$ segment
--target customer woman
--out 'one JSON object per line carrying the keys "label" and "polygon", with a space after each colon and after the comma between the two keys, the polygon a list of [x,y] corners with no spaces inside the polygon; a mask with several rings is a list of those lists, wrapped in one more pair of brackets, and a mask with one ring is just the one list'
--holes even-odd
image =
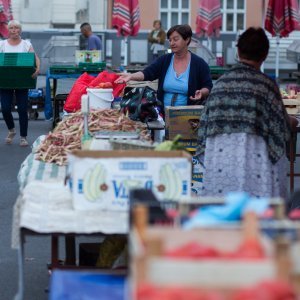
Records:
{"label": "customer woman", "polygon": [[212,82],[208,65],[203,59],[192,53],[188,50],[188,46],[191,42],[192,32],[190,25],[175,25],[168,30],[167,35],[172,53],[163,55],[142,71],[130,74],[128,73],[121,75],[116,81],[116,83],[125,83],[131,80],[140,81],[152,81],[158,78],[158,87],[157,98],[162,102],[164,106],[176,106],[197,104],[205,99],[208,95],[212,87]]}
{"label": "customer woman", "polygon": [[[11,110],[14,96],[15,95],[18,113],[19,117],[20,133],[20,146],[28,146],[27,138],[28,122],[28,114],[27,110],[28,104],[28,89],[0,89],[1,97],[1,104],[2,114],[6,124],[9,131],[5,141],[6,144],[12,144],[13,139],[16,134],[15,126]],[[8,53],[35,52],[30,42],[26,40],[21,39],[21,34],[22,28],[20,22],[13,20],[8,23],[9,36],[7,40],[0,41],[0,52]],[[39,73],[40,61],[35,53],[36,63],[36,69],[32,76],[33,77],[37,77]]]}
{"label": "customer woman", "polygon": [[151,48],[152,56],[152,61],[153,61],[158,58],[158,51],[160,51],[164,50],[164,46],[166,38],[166,34],[164,30],[162,29],[161,22],[160,20],[155,20],[153,23],[153,30],[149,33],[148,37],[148,41],[151,45],[150,50]]}
{"label": "customer woman", "polygon": [[279,89],[275,82],[259,70],[268,53],[269,49],[269,41],[263,29],[251,27],[240,36],[237,43],[237,49],[239,61],[230,71],[219,78],[209,96],[200,119],[198,157],[204,160],[203,195],[216,196],[222,196],[229,192],[236,191],[244,191],[255,197],[281,197],[286,198],[286,167],[287,163],[285,153],[286,144],[290,136],[290,121],[283,103]]}

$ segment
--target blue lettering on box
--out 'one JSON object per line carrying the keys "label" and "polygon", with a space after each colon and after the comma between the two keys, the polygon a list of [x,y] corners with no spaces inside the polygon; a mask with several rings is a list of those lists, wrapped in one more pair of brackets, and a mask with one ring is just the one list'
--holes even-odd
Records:
{"label": "blue lettering on box", "polygon": [[83,193],[83,181],[84,180],[80,179],[78,181],[78,193],[81,194]]}
{"label": "blue lettering on box", "polygon": [[116,198],[126,198],[124,199],[128,198],[128,194],[124,185],[122,184],[124,183],[117,184],[119,183],[115,180],[112,181],[113,185],[114,193]]}
{"label": "blue lettering on box", "polygon": [[122,170],[137,170],[135,171],[142,170],[147,170],[148,168],[147,163],[145,162],[120,162],[119,165],[119,169]]}
{"label": "blue lettering on box", "polygon": [[187,182],[188,181],[184,180],[182,182],[182,195],[187,195],[187,191],[188,187]]}
{"label": "blue lettering on box", "polygon": [[153,181],[151,180],[149,180],[145,182],[145,189],[152,189],[153,187]]}

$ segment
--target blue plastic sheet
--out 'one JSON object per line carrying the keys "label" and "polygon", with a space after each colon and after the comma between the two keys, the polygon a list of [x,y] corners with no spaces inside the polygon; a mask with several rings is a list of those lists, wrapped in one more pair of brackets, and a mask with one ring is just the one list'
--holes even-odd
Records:
{"label": "blue plastic sheet", "polygon": [[126,291],[125,276],[119,275],[108,275],[95,272],[81,271],[76,271],[56,270],[52,273],[50,287],[50,300],[125,300]]}
{"label": "blue plastic sheet", "polygon": [[245,213],[248,211],[252,211],[258,214],[262,214],[268,207],[268,198],[251,198],[247,193],[241,192],[233,192],[228,194],[225,198],[225,205],[213,205],[209,206],[201,207],[195,215],[191,219],[187,220],[183,226],[186,229],[190,229],[195,227],[208,226],[218,225],[226,223],[231,223],[240,221]]}

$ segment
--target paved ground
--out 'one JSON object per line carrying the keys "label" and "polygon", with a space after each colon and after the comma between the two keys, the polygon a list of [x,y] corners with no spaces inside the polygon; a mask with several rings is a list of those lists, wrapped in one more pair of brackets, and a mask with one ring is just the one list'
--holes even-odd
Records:
{"label": "paved ground", "polygon": [[[12,209],[18,194],[18,189],[17,174],[21,164],[31,150],[30,147],[23,148],[18,145],[19,140],[18,136],[12,145],[5,145],[3,141],[7,134],[7,130],[3,120],[0,120],[0,189],[2,196],[0,203],[0,234],[1,238],[0,249],[0,278],[1,294],[0,299],[9,300],[13,298],[17,290],[18,267],[17,262],[17,252],[11,249],[11,237]],[[29,238],[30,243],[26,244],[25,283],[26,290],[25,299],[32,300],[40,300],[47,299],[47,295],[44,291],[48,284],[48,277],[46,264],[49,260],[50,248],[49,238]],[[51,128],[52,124],[43,120],[29,121],[28,139],[31,144],[39,135],[47,133]],[[18,120],[16,120],[16,127],[18,131]]]}
{"label": "paved ground", "polygon": [[[18,194],[18,189],[17,174],[21,164],[26,157],[31,152],[31,147],[23,148],[18,145],[19,139],[17,135],[13,144],[8,146],[4,144],[4,140],[7,134],[7,129],[0,113],[0,189],[2,196],[0,203],[0,234],[1,238],[0,249],[0,278],[1,294],[0,299],[7,300],[13,299],[17,291],[18,277],[17,251],[11,249],[11,240],[12,210]],[[50,237],[28,237],[25,246],[25,300],[39,300],[48,299],[48,294],[44,291],[48,286],[48,282],[49,278],[47,268],[47,264],[50,259]],[[50,131],[53,123],[45,121],[43,112],[39,112],[39,120],[29,120],[28,140],[31,145],[37,137]],[[63,93],[68,92],[73,83],[73,80],[65,80],[58,84],[58,92]],[[45,76],[40,76],[38,80],[37,87],[45,88]],[[19,128],[17,116],[14,112],[17,132]]]}

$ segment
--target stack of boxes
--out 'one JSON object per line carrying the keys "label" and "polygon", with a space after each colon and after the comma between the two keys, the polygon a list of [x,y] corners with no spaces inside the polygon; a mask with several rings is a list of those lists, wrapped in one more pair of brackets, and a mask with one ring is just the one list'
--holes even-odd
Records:
{"label": "stack of boxes", "polygon": [[200,122],[199,118],[202,111],[204,107],[200,105],[196,106],[184,106],[166,107],[166,115],[165,119],[166,123],[166,139],[171,140],[175,138],[178,134],[182,135],[180,141],[186,150],[190,152],[193,157],[192,162],[193,162],[192,171],[192,181],[191,185],[192,190],[192,194],[197,195],[199,194],[202,188],[203,172],[203,167],[195,155],[196,149],[197,148],[198,130]]}

